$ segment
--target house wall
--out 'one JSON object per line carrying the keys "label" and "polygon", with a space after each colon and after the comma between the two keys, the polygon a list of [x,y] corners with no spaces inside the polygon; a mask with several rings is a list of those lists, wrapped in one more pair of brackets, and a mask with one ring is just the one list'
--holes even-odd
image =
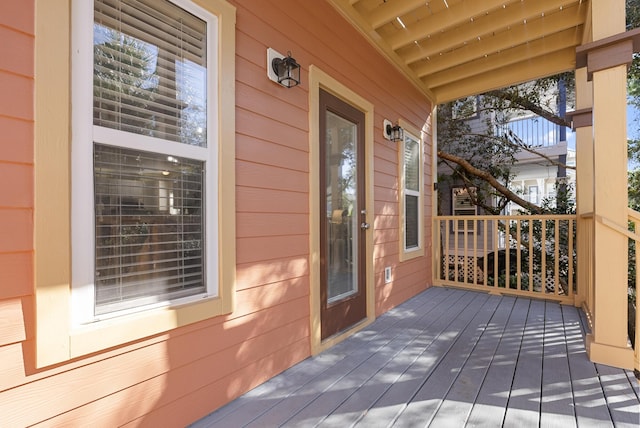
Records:
{"label": "house wall", "polygon": [[[399,263],[398,202],[398,147],[382,138],[382,120],[401,118],[426,131],[425,158],[425,216],[431,214],[431,166],[430,103],[370,46],[327,2],[286,0],[232,0],[237,9],[236,54],[236,173],[237,269],[236,302],[234,312],[51,367],[36,368],[33,258],[38,249],[33,246],[34,126],[34,0],[5,0],[0,3],[0,133],[0,345],[0,426],[23,426],[41,423],[45,426],[114,426],[118,425],[181,426],[194,421],[310,355],[309,330],[310,263],[309,250],[309,118],[308,68],[312,63],[375,105],[374,178],[375,218],[373,226],[376,314],[382,313],[424,289],[431,282],[430,217],[425,217],[425,256]],[[265,59],[268,46],[282,52],[291,51],[303,68],[301,86],[287,90],[266,79]],[[384,285],[384,266],[393,267],[393,282]]]}

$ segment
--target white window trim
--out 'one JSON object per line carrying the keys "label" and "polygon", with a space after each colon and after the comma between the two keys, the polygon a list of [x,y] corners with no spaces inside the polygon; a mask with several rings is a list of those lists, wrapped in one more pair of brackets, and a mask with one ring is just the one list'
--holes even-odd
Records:
{"label": "white window trim", "polygon": [[[62,47],[71,47],[73,36],[77,31],[72,25],[83,7],[93,8],[92,2],[81,0],[35,0],[38,12],[35,17],[38,36],[35,41],[35,89],[34,156],[36,160],[34,202],[34,246],[35,324],[35,366],[41,368],[136,341],[141,347],[147,342],[142,339],[230,312],[234,309],[236,276],[235,203],[235,41],[236,8],[224,0],[193,0],[218,18],[218,51],[216,56],[219,72],[216,81],[211,81],[219,90],[217,99],[209,100],[210,110],[217,112],[217,127],[209,130],[221,142],[216,149],[218,186],[209,196],[217,199],[218,224],[211,225],[218,230],[220,251],[218,255],[218,296],[199,300],[191,303],[149,310],[79,326],[72,326],[71,270],[77,261],[72,261],[72,233],[71,158],[76,155],[71,149],[71,72],[73,51]],[[85,106],[87,112],[92,110],[92,102]],[[86,31],[92,41],[92,30]]]}
{"label": "white window trim", "polygon": [[[217,130],[217,102],[207,102],[207,147],[192,146],[178,142],[93,125],[93,53],[94,1],[74,1],[72,53],[72,250],[72,325],[77,326],[153,308],[187,303],[209,297],[217,297],[218,246],[217,217],[218,210],[216,192],[209,189],[218,189],[217,160],[218,135]],[[194,159],[205,162],[205,195],[204,256],[206,261],[205,274],[205,292],[178,299],[160,302],[98,316],[94,315],[95,301],[95,245],[94,204],[90,202],[94,200],[93,148],[95,143]],[[217,17],[196,5],[182,0],[167,0],[207,22],[207,100],[217,100],[217,77],[218,22]]]}
{"label": "white window trim", "polygon": [[[403,128],[405,137],[403,139],[398,148],[399,170],[399,201],[400,211],[399,215],[400,223],[399,227],[400,233],[399,241],[400,245],[400,261],[405,261],[414,258],[424,256],[424,158],[424,143],[421,132],[415,127],[405,120],[399,119],[398,124]],[[404,160],[405,138],[409,137],[418,143],[419,147],[418,151],[419,155],[419,191],[415,191],[410,189],[406,189],[405,182],[405,164]],[[406,195],[414,196],[418,196],[418,246],[409,248],[406,245]]]}

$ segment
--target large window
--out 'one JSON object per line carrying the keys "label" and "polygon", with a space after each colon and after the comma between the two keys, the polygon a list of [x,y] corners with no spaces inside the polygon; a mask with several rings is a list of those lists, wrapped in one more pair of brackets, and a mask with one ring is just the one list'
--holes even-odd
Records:
{"label": "large window", "polygon": [[402,241],[401,253],[403,256],[410,255],[418,256],[423,253],[422,215],[423,211],[422,194],[422,164],[423,160],[421,139],[417,137],[418,132],[409,130],[406,124],[402,127],[405,128],[404,137],[400,149],[401,185],[402,192],[401,195],[402,219],[401,223]]}
{"label": "large window", "polygon": [[216,125],[208,123],[212,110],[206,100],[216,100],[216,70],[211,60],[216,54],[217,17],[187,2],[160,0],[94,0],[91,44],[84,47],[92,51],[92,67],[76,66],[74,98],[91,97],[91,116],[83,110],[75,112],[73,127],[79,130],[73,141],[73,194],[78,201],[73,210],[73,234],[74,254],[93,254],[82,263],[74,263],[74,292],[80,299],[76,322],[84,323],[123,312],[160,305],[195,296],[215,296],[217,292],[215,256],[217,252],[216,202],[217,176],[215,162],[216,134],[208,131]]}
{"label": "large window", "polygon": [[[94,256],[86,264],[74,263],[74,291],[80,300],[75,321],[82,323],[126,311],[165,304],[185,297],[216,294],[215,263],[205,263],[217,250],[216,228],[211,226],[215,211],[215,192],[209,198],[206,191],[216,188],[216,170],[213,155],[217,142],[209,131],[207,98],[216,99],[215,85],[208,80],[217,76],[208,59],[215,56],[216,17],[188,3],[174,3],[168,0],[94,0],[92,36],[92,68],[76,67],[77,99],[86,94],[92,97],[92,117],[81,111],[74,115],[74,129],[81,130],[74,139],[73,194],[82,205],[76,204],[73,214],[74,221],[73,238],[74,250]],[[87,221],[87,206],[92,208],[92,221]],[[93,183],[89,187],[76,182],[80,180]],[[91,86],[91,91],[84,91],[84,85]]]}
{"label": "large window", "polygon": [[39,160],[35,180],[35,209],[36,365],[42,367],[130,342],[232,311],[235,286],[235,10],[226,0],[193,1],[189,0],[36,0],[38,36],[36,40],[35,157]]}

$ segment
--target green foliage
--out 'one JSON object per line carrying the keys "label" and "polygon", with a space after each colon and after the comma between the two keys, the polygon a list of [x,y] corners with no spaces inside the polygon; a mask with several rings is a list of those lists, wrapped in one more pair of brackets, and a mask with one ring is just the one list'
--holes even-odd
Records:
{"label": "green foliage", "polygon": [[102,28],[106,39],[103,43],[94,44],[94,99],[99,100],[100,113],[96,120],[110,122],[120,110],[127,113],[122,124],[124,129],[148,130],[147,135],[151,135],[153,127],[153,115],[149,109],[157,94],[157,77],[155,73],[155,67],[150,71],[150,65],[154,63],[154,58],[145,44],[135,38],[126,36],[114,30]]}
{"label": "green foliage", "polygon": [[[511,169],[515,162],[515,155],[517,148],[506,142],[507,137],[496,137],[495,126],[492,122],[486,121],[482,130],[472,130],[467,120],[479,113],[476,102],[476,97],[471,97],[461,102],[451,103],[440,106],[438,113],[438,145],[440,150],[450,153],[455,153],[476,167],[486,172],[508,186],[512,178]],[[451,169],[451,174],[444,174],[439,177],[439,181],[462,181],[465,187],[475,187],[477,191],[472,193],[473,203],[480,206],[492,214],[497,214],[505,207],[509,200],[485,181],[469,174],[462,168],[455,164],[439,159],[440,164],[447,164]],[[495,205],[486,205],[485,201],[495,200]]]}

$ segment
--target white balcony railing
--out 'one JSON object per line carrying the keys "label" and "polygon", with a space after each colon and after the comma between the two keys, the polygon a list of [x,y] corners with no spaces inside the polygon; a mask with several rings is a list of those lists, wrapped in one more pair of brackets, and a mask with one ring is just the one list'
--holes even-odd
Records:
{"label": "white balcony railing", "polygon": [[547,147],[555,145],[560,142],[560,126],[553,123],[539,116],[534,116],[515,119],[497,128],[497,136],[502,136],[510,133],[518,137],[525,146],[532,147]]}

